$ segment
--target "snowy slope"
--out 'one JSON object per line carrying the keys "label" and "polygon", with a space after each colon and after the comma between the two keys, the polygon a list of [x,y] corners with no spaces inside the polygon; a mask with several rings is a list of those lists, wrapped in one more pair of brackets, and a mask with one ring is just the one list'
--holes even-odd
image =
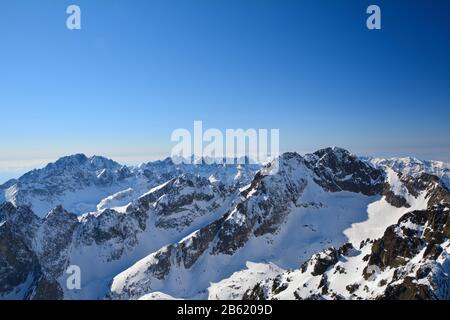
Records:
{"label": "snowy slope", "polygon": [[[122,213],[112,210],[103,210],[82,216],[80,220],[81,224],[77,238],[70,255],[70,263],[78,265],[84,271],[83,284],[83,290],[76,292],[67,291],[67,296],[73,298],[100,298],[105,295],[112,277],[149,253],[157,250],[166,244],[178,241],[204,225],[220,217],[235,197],[237,193],[226,190],[221,186],[213,185],[205,178],[185,174],[152,189],[124,208]],[[105,231],[106,237],[98,238],[98,227]],[[65,276],[59,280],[64,284]]]}
{"label": "snowy slope", "polygon": [[[276,161],[261,168],[255,165],[175,164],[170,158],[128,168],[106,158],[77,155],[66,157],[0,187],[0,208],[0,247],[7,251],[0,251],[0,298],[29,299],[270,299],[335,299],[416,298],[414,291],[426,298],[448,298],[449,219],[448,214],[449,192],[443,183],[448,172],[446,164],[434,162],[363,160],[343,149],[332,147],[302,156],[296,153],[285,153]],[[81,268],[81,290],[67,290],[65,270],[71,264]],[[369,263],[378,267],[380,276],[372,283],[368,275]]]}
{"label": "snowy slope", "polygon": [[[345,183],[339,186],[340,190],[335,192],[328,192],[320,183],[328,188],[329,184],[323,182],[324,176],[318,176],[311,168],[311,162],[294,153],[286,153],[279,159],[279,172],[269,176],[272,166],[262,169],[257,175],[249,187],[241,191],[241,200],[220,219],[201,229],[179,242],[165,247],[148,256],[114,278],[111,288],[112,298],[138,298],[148,292],[159,291],[181,298],[199,298],[206,297],[206,291],[211,281],[216,282],[245,267],[247,261],[261,262],[269,261],[283,268],[292,268],[297,266],[315,252],[331,245],[343,245],[347,240],[343,232],[355,222],[363,221],[368,218],[366,209],[369,204],[380,199],[381,195],[369,195],[341,190],[346,187],[353,190],[358,187],[371,194],[367,184],[356,180],[354,184]],[[355,161],[361,171],[354,174],[363,176],[367,173],[377,176],[375,169],[365,166],[348,153],[341,159],[343,164]],[[346,167],[337,166],[343,176],[347,176]],[[377,185],[380,181],[371,186],[378,189]],[[335,180],[333,185],[340,182]]]}
{"label": "snowy slope", "polygon": [[[449,266],[450,248],[450,196],[447,190],[443,189],[437,181],[429,180],[432,182],[423,185],[417,184],[418,190],[417,203],[401,214],[395,213],[399,208],[385,208],[374,216],[375,212],[369,212],[369,219],[345,231],[350,241],[341,247],[332,246],[314,255],[299,268],[281,273],[275,276],[270,275],[246,291],[244,299],[450,299],[450,270]],[[391,225],[387,222],[395,218],[382,219],[381,214],[389,215],[392,209],[397,217]],[[374,202],[374,206],[387,206],[390,204]],[[434,200],[437,194],[440,198],[438,205]],[[245,288],[239,288],[236,292],[240,295]],[[364,229],[373,229],[368,232]]]}
{"label": "snowy slope", "polygon": [[[284,272],[276,276],[267,277],[246,291],[243,298],[250,299],[313,299],[317,300],[326,299],[433,299],[450,299],[450,267],[448,262],[450,257],[450,246],[448,230],[441,228],[445,225],[430,222],[438,216],[442,216],[449,220],[449,207],[419,211],[415,211],[405,216],[387,230],[379,240],[365,242],[355,248],[348,244],[340,249],[330,248],[315,255],[303,265],[300,269]],[[437,235],[444,236],[447,231],[446,239],[435,243],[425,236],[427,226]]]}
{"label": "snowy slope", "polygon": [[216,283],[212,283],[208,289],[208,300],[241,300],[248,289],[253,288],[257,283],[266,279],[274,277],[285,271],[273,263],[257,263],[247,262],[246,265],[247,269],[233,273],[230,277],[222,280]]}
{"label": "snowy slope", "polygon": [[396,173],[391,168],[386,168],[387,183],[391,186],[391,190],[398,196],[404,197],[409,205],[408,207],[396,207],[386,201],[385,197],[368,205],[367,209],[368,217],[366,221],[352,224],[351,228],[344,231],[344,233],[347,237],[349,242],[356,245],[369,238],[374,239],[380,238],[383,234],[387,227],[397,222],[400,217],[410,211],[417,210],[423,210],[427,208],[428,199],[426,198],[427,193],[423,191],[416,197],[410,194],[405,186],[401,181]]}

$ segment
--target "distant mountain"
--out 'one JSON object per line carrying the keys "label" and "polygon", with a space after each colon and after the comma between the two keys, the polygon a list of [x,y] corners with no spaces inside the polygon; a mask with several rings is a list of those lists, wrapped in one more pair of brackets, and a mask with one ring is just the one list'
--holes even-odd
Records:
{"label": "distant mountain", "polygon": [[[0,188],[5,201],[0,207],[0,298],[7,299],[359,299],[450,299],[449,263],[450,247],[450,195],[444,179],[448,176],[448,163],[398,160],[362,159],[341,148],[332,147],[302,156],[296,153],[286,153],[263,167],[248,164],[238,165],[176,164],[170,158],[133,167],[123,166],[107,158],[78,155],[63,158],[39,170],[35,170]],[[68,265],[77,265],[81,270],[81,290],[71,290],[66,287]]]}
{"label": "distant mountain", "polygon": [[450,164],[441,161],[425,160],[420,160],[416,158],[412,157],[405,157],[401,158],[390,158],[386,159],[380,158],[364,158],[369,162],[376,166],[381,167],[387,167],[392,169],[397,172],[416,177],[422,173],[426,173],[438,176],[445,183],[448,188],[450,188]]}
{"label": "distant mountain", "polygon": [[61,158],[54,163],[50,163],[46,167],[26,173],[17,180],[11,180],[0,187],[0,200],[11,202],[15,205],[28,206],[41,218],[58,205],[62,205],[69,211],[79,215],[85,213],[107,208],[111,205],[119,206],[125,205],[150,189],[166,181],[184,173],[198,174],[204,177],[217,180],[230,186],[248,183],[259,166],[255,165],[195,165],[183,164],[177,165],[169,158],[163,161],[150,162],[136,167],[130,167],[121,165],[114,161],[103,157],[95,156],[89,158],[82,154],[78,154]]}

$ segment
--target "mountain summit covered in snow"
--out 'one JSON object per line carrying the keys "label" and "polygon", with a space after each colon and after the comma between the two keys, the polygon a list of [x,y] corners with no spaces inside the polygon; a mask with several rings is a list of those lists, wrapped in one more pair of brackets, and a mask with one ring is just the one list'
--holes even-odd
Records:
{"label": "mountain summit covered in snow", "polygon": [[[176,164],[170,158],[133,167],[124,166],[103,157],[69,156],[0,186],[0,299],[352,299],[450,299],[450,198],[448,186],[449,165],[445,163],[421,161],[407,158],[391,159],[360,158],[343,149],[334,147],[319,150],[311,154],[284,153],[273,163],[265,165]],[[81,287],[75,290],[67,286],[68,266],[77,266],[81,272]]]}

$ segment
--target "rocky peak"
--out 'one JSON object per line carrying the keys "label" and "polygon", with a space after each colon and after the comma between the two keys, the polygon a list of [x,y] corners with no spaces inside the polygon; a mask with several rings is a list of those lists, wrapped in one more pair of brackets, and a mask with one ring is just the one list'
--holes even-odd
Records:
{"label": "rocky peak", "polygon": [[[113,280],[112,298],[136,298],[156,290],[173,295],[183,290],[179,297],[190,297],[206,289],[208,283],[220,280],[234,272],[248,259],[279,261],[281,266],[296,268],[309,257],[299,270],[280,270],[251,289],[245,297],[320,299],[335,299],[425,297],[448,297],[449,207],[449,191],[437,176],[426,174],[411,176],[405,173],[392,175],[356,157],[344,149],[331,147],[303,156],[293,152],[283,153],[279,158],[256,171],[251,165],[175,165],[170,158],[133,168],[119,165],[105,158],[76,155],[60,159],[54,164],[33,173],[18,183],[19,194],[25,201],[38,194],[38,205],[46,204],[43,218],[37,218],[29,207],[12,203],[0,204],[0,296],[31,276],[33,280],[27,298],[52,297],[61,298],[65,293],[58,281],[69,264],[81,265],[85,271],[92,265],[101,266],[106,270],[89,270],[89,285]],[[374,239],[365,241],[358,251],[345,242],[346,228],[365,219],[367,206],[384,205],[381,215],[398,214],[404,216],[388,229],[386,223]],[[111,205],[92,211],[84,211],[77,217],[63,201],[66,196],[71,200],[86,194],[91,198],[91,190],[104,192],[101,197],[112,195]],[[378,266],[382,274],[375,284],[364,278],[368,265]],[[367,197],[363,195],[384,195],[386,190],[392,193],[390,198],[397,208],[388,205],[378,197]],[[411,213],[403,209],[414,196],[424,205],[419,207],[411,201]],[[11,269],[19,276],[11,282]],[[106,292],[99,289],[97,293],[99,298]],[[190,291],[194,280],[200,283]],[[227,271],[217,270],[223,265],[227,266]],[[385,184],[391,177],[393,186]],[[61,190],[63,197],[55,197]]]}
{"label": "rocky peak", "polygon": [[83,154],[76,154],[69,156],[63,157],[41,169],[33,170],[19,178],[19,182],[25,183],[26,182],[39,182],[33,180],[44,179],[52,179],[53,177],[62,176],[68,177],[72,174],[72,178],[81,178],[80,174],[86,176],[90,171],[97,174],[105,169],[113,170],[116,169],[120,169],[120,165],[112,160],[98,156],[94,156],[90,158]]}
{"label": "rocky peak", "polygon": [[4,184],[0,185],[0,190],[5,190],[9,188],[18,183],[18,180],[16,179],[11,179],[7,181]]}
{"label": "rocky peak", "polygon": [[25,299],[25,294],[15,293],[18,287],[28,279],[32,279],[38,276],[40,269],[37,257],[30,248],[28,241],[24,241],[23,237],[14,230],[13,224],[9,223],[0,223],[0,297],[8,296],[12,298],[21,299]]}
{"label": "rocky peak", "polygon": [[76,154],[63,157],[59,158],[54,164],[54,166],[63,168],[64,167],[70,167],[79,165],[83,164],[88,161],[88,157],[84,154],[79,153],[81,154]]}
{"label": "rocky peak", "polygon": [[42,271],[46,274],[48,279],[55,279],[63,273],[68,264],[68,248],[72,245],[74,232],[79,223],[76,215],[68,212],[61,206],[58,206],[50,211],[44,219],[43,219],[38,231],[34,243],[34,250],[37,254],[40,262]]}
{"label": "rocky peak", "polygon": [[77,222],[78,220],[77,215],[70,213],[64,209],[62,205],[59,205],[49,212],[45,218],[43,219],[44,223],[50,226],[53,226],[58,228],[63,227],[63,224],[67,224],[69,225]]}
{"label": "rocky peak", "polygon": [[[62,299],[62,292],[56,279],[63,273],[68,263],[68,255],[67,251],[72,242],[72,236],[78,222],[77,216],[69,213],[59,206],[54,209],[44,218],[40,219],[33,213],[29,207],[21,206],[16,207],[10,203],[6,203],[0,207],[0,213],[5,219],[0,228],[0,295],[19,294],[11,292],[14,287],[23,286],[20,298],[29,299]],[[44,285],[46,289],[42,291]]]}
{"label": "rocky peak", "polygon": [[154,204],[153,209],[157,217],[156,226],[162,228],[175,228],[179,229],[188,226],[197,218],[211,213],[218,209],[222,204],[227,193],[221,184],[213,185],[207,178],[188,174],[184,174],[172,180],[171,188],[156,200]]}
{"label": "rocky peak", "polygon": [[374,168],[353,155],[345,149],[334,147],[322,149],[310,155],[305,156],[307,166],[317,175],[316,182],[327,190],[332,192],[343,191],[348,191],[360,193],[367,195],[373,195],[382,193],[385,175],[383,170]]}
{"label": "rocky peak", "polygon": [[4,221],[12,217],[16,211],[16,207],[11,203],[10,202],[6,202],[2,204],[0,204],[0,222]]}
{"label": "rocky peak", "polygon": [[94,168],[99,169],[103,169],[118,170],[123,167],[123,166],[112,160],[105,157],[99,156],[93,156],[88,159],[88,161]]}
{"label": "rocky peak", "polygon": [[25,206],[14,206],[11,202],[7,202],[0,205],[0,222],[5,222],[11,226],[11,230],[19,236],[23,238],[26,243],[31,246],[31,242],[34,235],[41,222],[41,221],[33,212],[29,207]]}
{"label": "rocky peak", "polygon": [[340,162],[347,158],[354,157],[356,157],[347,150],[339,147],[333,146],[334,147],[329,147],[317,150],[314,154],[315,155],[319,158],[322,159],[322,158],[326,158],[331,159],[329,158],[337,159],[339,163]]}

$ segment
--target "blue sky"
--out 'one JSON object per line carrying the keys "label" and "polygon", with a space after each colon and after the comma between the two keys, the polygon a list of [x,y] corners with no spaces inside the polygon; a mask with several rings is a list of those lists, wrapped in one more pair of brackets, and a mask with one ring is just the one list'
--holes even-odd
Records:
{"label": "blue sky", "polygon": [[[416,156],[420,158],[450,161],[450,1],[376,1],[214,0],[155,1],[141,0],[47,0],[33,1],[17,0],[2,4],[0,18],[0,50],[0,181],[64,155],[80,152],[105,155],[124,162],[135,162],[167,156],[171,150],[170,133],[177,128],[192,129],[194,120],[202,120],[206,128],[279,128],[281,151],[309,152],[324,146],[338,145],[358,154],[384,156]],[[82,13],[82,31],[66,30],[66,9],[69,4],[80,5]],[[382,31],[370,31],[365,27],[368,4],[379,4],[382,14]]]}

